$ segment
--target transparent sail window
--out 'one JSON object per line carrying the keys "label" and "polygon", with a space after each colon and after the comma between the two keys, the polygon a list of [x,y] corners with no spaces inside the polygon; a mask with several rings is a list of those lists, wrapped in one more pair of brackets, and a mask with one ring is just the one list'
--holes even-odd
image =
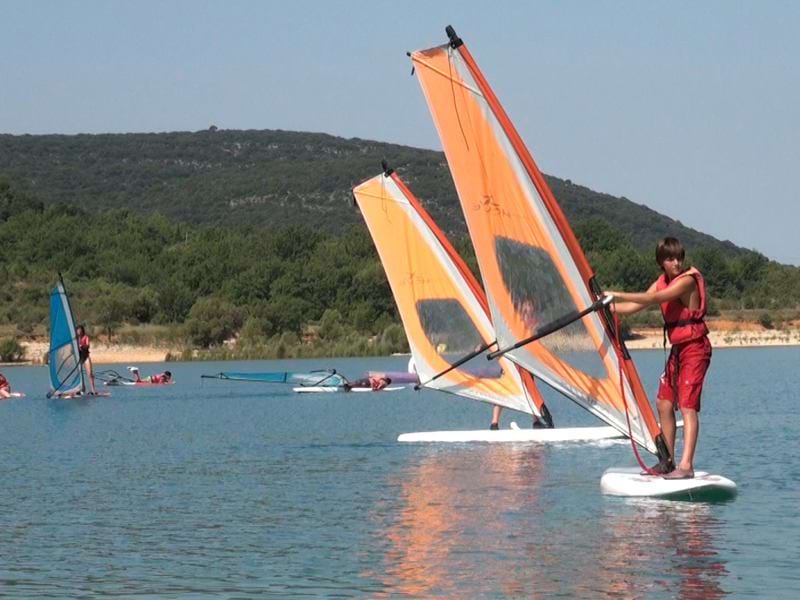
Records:
{"label": "transparent sail window", "polygon": [[[567,314],[585,308],[576,306],[552,258],[544,249],[502,237],[497,237],[495,243],[496,254],[503,281],[510,295],[516,313],[523,322],[527,330],[527,335]],[[582,321],[577,321],[541,339],[540,343],[550,351],[582,371],[596,378],[603,378],[608,375],[594,343]]]}
{"label": "transparent sail window", "polygon": [[[456,299],[428,299],[418,301],[416,306],[422,327],[429,343],[446,362],[451,365],[486,345],[486,341],[482,337],[462,305]],[[462,371],[483,378],[496,378],[502,376],[502,370],[496,361],[486,361],[485,352],[457,368]]]}

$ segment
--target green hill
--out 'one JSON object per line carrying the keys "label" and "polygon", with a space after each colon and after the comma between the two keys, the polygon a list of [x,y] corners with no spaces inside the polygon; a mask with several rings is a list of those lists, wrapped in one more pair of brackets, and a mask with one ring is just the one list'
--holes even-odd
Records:
{"label": "green hill", "polygon": [[[465,227],[444,156],[439,152],[359,139],[345,139],[324,134],[265,130],[217,130],[213,127],[206,131],[144,134],[67,135],[0,135],[0,175],[9,176],[16,185],[48,204],[67,203],[92,211],[120,208],[162,214],[187,223],[222,225],[305,225],[332,233],[361,219],[350,205],[350,187],[380,172],[380,161],[385,158],[399,173],[449,234],[464,234]],[[689,247],[715,248],[734,258],[745,250],[687,227],[638,203],[600,193],[555,177],[547,178],[571,222],[600,218],[623,232],[638,249],[649,250],[657,238],[675,234]]]}
{"label": "green hill", "polygon": [[[47,331],[48,295],[60,271],[68,283],[77,316],[96,333],[117,334],[134,324],[131,342],[142,341],[142,331],[161,331],[156,337],[185,341],[187,348],[213,348],[216,357],[321,356],[385,353],[407,348],[384,272],[363,222],[350,201],[350,186],[377,173],[382,157],[390,160],[448,232],[474,269],[474,257],[442,153],[373,142],[302,133],[205,131],[197,133],[55,136],[0,136],[0,347],[4,337],[34,337]],[[670,233],[684,239],[691,251],[689,260],[705,273],[712,299],[712,311],[756,309],[775,327],[798,317],[800,268],[778,264],[757,253],[714,239],[630,201],[601,194],[563,180],[549,179],[605,289],[643,290],[658,274],[652,256],[653,241]],[[642,313],[636,317],[657,322],[658,315]]]}

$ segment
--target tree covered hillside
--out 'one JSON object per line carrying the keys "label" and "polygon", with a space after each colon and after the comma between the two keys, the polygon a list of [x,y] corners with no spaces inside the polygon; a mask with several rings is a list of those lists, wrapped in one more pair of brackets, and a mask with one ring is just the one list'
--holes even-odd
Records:
{"label": "tree covered hillside", "polygon": [[[141,214],[122,209],[91,213],[70,205],[46,205],[0,181],[0,326],[13,327],[17,336],[45,333],[48,316],[48,295],[61,271],[72,296],[76,316],[96,331],[112,333],[123,324],[168,324],[179,327],[184,340],[194,347],[211,347],[237,336],[243,345],[275,348],[288,347],[310,333],[327,354],[383,353],[407,348],[387,280],[364,224],[344,227],[334,234],[299,225],[216,227],[182,224],[157,213]],[[753,252],[732,258],[712,247],[697,249],[690,258],[705,272],[716,307],[776,308],[797,307],[800,296],[800,269],[776,264]],[[576,229],[604,288],[641,289],[658,274],[649,249],[640,253],[625,234],[599,219],[576,222]],[[468,237],[454,240],[474,268]]]}
{"label": "tree covered hillside", "polygon": [[[358,215],[349,209],[352,186],[380,172],[380,161],[385,158],[411,186],[446,232],[461,235],[466,231],[445,158],[440,152],[359,139],[346,139],[323,134],[265,130],[218,130],[213,127],[206,131],[144,134],[67,135],[0,135],[0,172],[47,204],[66,203],[92,211],[125,208],[139,212],[160,212],[171,219],[195,224],[216,225],[259,225],[277,227],[304,225],[330,233],[360,221]],[[627,199],[609,196],[555,177],[547,178],[571,223],[598,217],[622,231],[637,248],[644,250],[666,234],[676,235],[690,247],[716,248],[732,259],[746,251],[694,230]]]}

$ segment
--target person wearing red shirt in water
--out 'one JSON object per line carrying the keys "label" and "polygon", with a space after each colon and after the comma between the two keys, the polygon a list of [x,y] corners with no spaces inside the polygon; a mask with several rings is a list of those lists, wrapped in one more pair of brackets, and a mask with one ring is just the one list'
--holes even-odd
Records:
{"label": "person wearing red shirt in water", "polygon": [[156,384],[167,384],[171,382],[172,378],[172,373],[169,371],[164,371],[163,373],[151,375],[141,379],[138,368],[134,367],[129,367],[133,375],[136,382]]}
{"label": "person wearing red shirt in water", "polygon": [[144,380],[148,381],[154,384],[166,384],[171,383],[172,375],[170,371],[164,371],[163,373],[151,375]]}
{"label": "person wearing red shirt in water", "polygon": [[[76,326],[76,336],[78,340],[79,357],[80,363],[86,369],[86,375],[89,379],[90,383],[90,392],[92,395],[96,395],[95,383],[93,371],[92,361],[90,357],[90,340],[83,325]],[[85,393],[85,384],[83,390]]]}
{"label": "person wearing red shirt in water", "polygon": [[383,376],[372,376],[361,378],[352,382],[345,382],[343,386],[347,392],[354,388],[370,388],[374,391],[379,391],[383,389],[391,383],[391,378]]}
{"label": "person wearing red shirt in water", "polygon": [[383,389],[388,386],[391,382],[391,378],[385,377],[370,377],[370,384],[373,391],[378,391]]}
{"label": "person wearing red shirt in water", "polygon": [[0,399],[6,399],[12,397],[11,389],[10,384],[4,375],[0,372]]}
{"label": "person wearing red shirt in water", "polygon": [[705,283],[701,274],[696,268],[683,269],[685,250],[676,238],[666,237],[656,247],[656,260],[662,270],[661,276],[643,293],[608,292],[614,299],[613,309],[618,314],[632,314],[652,305],[659,304],[664,320],[665,344],[668,337],[672,347],[661,378],[657,398],[657,405],[662,429],[671,458],[675,456],[676,422],[674,412],[676,407],[680,409],[684,423],[684,446],[680,463],[675,468],[674,459],[666,464],[660,463],[655,469],[669,479],[681,479],[694,477],[693,462],[699,431],[700,398],[705,377],[711,360],[712,350],[708,337],[708,329],[704,321],[707,302]]}

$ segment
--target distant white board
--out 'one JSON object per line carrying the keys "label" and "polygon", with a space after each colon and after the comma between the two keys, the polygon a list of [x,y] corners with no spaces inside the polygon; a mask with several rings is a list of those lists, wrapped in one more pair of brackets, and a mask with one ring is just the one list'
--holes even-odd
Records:
{"label": "distant white board", "polygon": [[[294,387],[293,391],[297,393],[337,393],[335,392],[347,393],[347,390],[340,386],[304,386],[302,387]],[[351,388],[348,392],[373,392],[378,393],[398,391],[404,389],[404,386],[389,386],[378,390],[374,390],[371,388]]]}
{"label": "distant white board", "polygon": [[669,480],[659,476],[643,475],[640,468],[614,468],[606,470],[601,479],[601,488],[604,494],[631,497],[646,497],[704,501],[724,500],[734,497],[737,492],[737,485],[731,480],[719,475],[715,475],[696,470],[694,478],[688,479]]}
{"label": "distant white board", "polygon": [[421,432],[401,434],[398,438],[398,442],[538,442],[543,443],[593,441],[625,437],[617,430],[607,425],[602,427],[584,427],[541,429],[522,429],[516,428],[496,430],[482,429],[483,430],[441,431]]}

